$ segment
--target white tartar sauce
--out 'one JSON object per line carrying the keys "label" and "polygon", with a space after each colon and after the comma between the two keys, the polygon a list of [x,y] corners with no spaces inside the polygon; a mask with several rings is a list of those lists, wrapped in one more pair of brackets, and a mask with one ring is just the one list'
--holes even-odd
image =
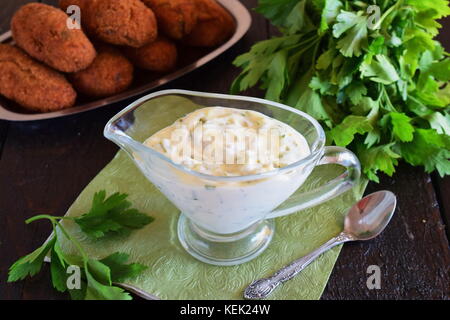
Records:
{"label": "white tartar sauce", "polygon": [[144,144],[167,156],[172,160],[190,169],[206,174],[217,176],[239,176],[262,173],[286,166],[306,157],[311,153],[307,142],[303,136],[289,125],[255,111],[221,107],[208,107],[196,110],[156,133],[146,140]]}
{"label": "white tartar sauce", "polygon": [[[262,219],[291,195],[301,186],[313,168],[313,162],[267,177],[258,177],[257,174],[266,172],[287,166],[310,155],[310,149],[305,137],[290,126],[256,111],[221,107],[209,107],[199,109],[181,118],[171,125],[157,132],[147,139],[143,144],[164,155],[173,161],[191,170],[209,175],[209,177],[201,177],[179,170],[160,159],[150,156],[154,160],[149,164],[142,160],[142,170],[158,189],[189,218],[198,225],[210,231],[221,234],[228,234],[241,231]],[[256,175],[249,181],[224,181],[217,177]]]}

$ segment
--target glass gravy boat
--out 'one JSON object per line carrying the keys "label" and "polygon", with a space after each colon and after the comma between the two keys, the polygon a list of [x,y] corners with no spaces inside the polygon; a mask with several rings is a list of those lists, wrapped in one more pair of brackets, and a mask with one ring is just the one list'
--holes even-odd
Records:
{"label": "glass gravy boat", "polygon": [[[317,121],[307,114],[287,106],[267,100],[249,97],[175,90],[164,90],[147,95],[133,103],[113,117],[106,125],[103,135],[125,150],[141,171],[181,212],[178,225],[178,237],[183,247],[194,257],[204,262],[217,265],[235,265],[251,260],[262,252],[269,244],[274,232],[273,218],[289,214],[317,205],[333,198],[352,188],[357,182],[360,176],[360,163],[354,154],[348,150],[340,147],[326,147],[324,131]],[[290,125],[305,137],[311,152],[309,156],[290,165],[264,173],[241,176],[213,176],[194,171],[174,162],[164,155],[144,145],[144,141],[158,131],[170,125],[183,116],[200,108],[215,106],[254,110]],[[338,164],[346,168],[345,172],[331,181],[315,190],[303,193],[296,192],[317,165]]]}

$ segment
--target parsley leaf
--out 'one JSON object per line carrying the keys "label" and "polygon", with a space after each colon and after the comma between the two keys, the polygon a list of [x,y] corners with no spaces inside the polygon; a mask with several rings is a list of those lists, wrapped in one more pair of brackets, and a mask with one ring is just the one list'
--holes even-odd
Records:
{"label": "parsley leaf", "polygon": [[130,300],[133,298],[129,294],[122,289],[116,286],[106,285],[98,281],[93,275],[90,270],[86,270],[87,284],[85,300]]}
{"label": "parsley leaf", "polygon": [[401,151],[403,156],[407,162],[413,165],[424,165],[426,172],[432,172],[435,167],[441,176],[450,174],[450,139],[448,135],[438,134],[436,130],[432,129],[416,129],[412,142],[400,144]]}
{"label": "parsley leaf", "polygon": [[322,32],[326,31],[329,27],[329,25],[335,21],[338,14],[342,6],[343,5],[341,1],[337,0],[325,0],[325,1],[321,16],[320,25],[319,31]]}
{"label": "parsley leaf", "polygon": [[450,135],[450,114],[448,113],[447,112],[444,116],[442,113],[438,112],[434,112],[425,118],[429,121],[431,128],[435,129],[439,134],[441,134]]}
{"label": "parsley leaf", "polygon": [[319,94],[314,91],[308,86],[305,85],[305,87],[295,106],[297,108],[311,115],[317,119],[321,120],[325,120],[329,119],[329,115],[323,105]]}
{"label": "parsley leaf", "polygon": [[348,96],[351,102],[356,105],[360,102],[367,93],[367,89],[364,84],[360,81],[354,81],[348,85],[345,89],[345,92]]}
{"label": "parsley leaf", "polygon": [[363,48],[367,47],[367,21],[364,20],[359,22],[356,26],[352,28],[344,38],[338,41],[337,45],[344,57],[360,56]]}
{"label": "parsley leaf", "polygon": [[433,63],[429,68],[428,71],[435,79],[442,81],[450,81],[450,59],[446,59],[441,61]]}
{"label": "parsley leaf", "polygon": [[376,182],[379,182],[379,178],[377,176],[377,172],[381,171],[385,173],[390,176],[395,172],[395,167],[398,163],[398,160],[401,156],[395,152],[391,148],[395,145],[392,143],[386,145],[382,145],[368,149],[364,148],[364,147],[360,149],[360,160],[363,167],[364,172],[368,177],[370,179]]}
{"label": "parsley leaf", "polygon": [[368,77],[371,81],[378,82],[384,84],[390,84],[400,79],[398,74],[395,68],[386,56],[380,54],[375,56],[372,60],[370,64],[365,63],[365,62],[361,65],[360,69],[362,77]]}
{"label": "parsley leaf", "polygon": [[309,87],[315,90],[319,90],[320,94],[325,95],[326,95],[332,92],[331,91],[332,84],[319,78],[319,77],[316,76],[312,78],[310,84],[309,82]]}
{"label": "parsley leaf", "polygon": [[266,98],[275,101],[279,101],[285,85],[288,80],[287,69],[286,67],[287,63],[287,53],[284,49],[283,51],[279,51],[275,54],[273,59],[269,66],[268,71],[268,77],[271,79],[268,83],[268,89],[266,94]]}
{"label": "parsley leaf", "polygon": [[403,113],[395,112],[390,112],[384,116],[384,117],[381,121],[387,126],[386,122],[388,121],[392,126],[392,134],[400,141],[404,142],[408,142],[413,140],[414,127],[411,124],[411,118]]}
{"label": "parsley leaf", "polygon": [[115,253],[99,261],[109,267],[111,271],[111,278],[113,282],[120,282],[126,279],[135,277],[139,274],[148,267],[138,263],[126,264],[126,263],[129,258],[129,255],[125,253]]}
{"label": "parsley leaf", "polygon": [[55,289],[61,292],[67,291],[67,278],[68,274],[66,272],[66,268],[68,265],[58,242],[55,242],[53,249],[50,256],[51,260],[50,269],[52,282]]}
{"label": "parsley leaf", "polygon": [[287,34],[293,34],[299,31],[309,31],[315,28],[314,27],[310,19],[305,11],[305,7],[307,2],[306,0],[300,0],[297,4],[288,15],[286,18],[284,25],[287,30]]}
{"label": "parsley leaf", "polygon": [[107,198],[106,197],[106,191],[100,191],[94,195],[92,206],[89,212],[74,220],[81,228],[83,232],[94,238],[101,238],[110,233],[123,233],[127,234],[133,229],[138,229],[150,223],[155,219],[135,209],[130,209],[131,203],[125,199],[129,196],[125,194],[116,193]]}
{"label": "parsley leaf", "polygon": [[273,24],[280,27],[284,26],[288,17],[291,13],[293,11],[294,7],[298,5],[299,1],[297,0],[260,0],[259,5],[256,11],[262,14],[273,22]]}
{"label": "parsley leaf", "polygon": [[373,128],[366,117],[350,115],[346,117],[342,123],[336,126],[330,131],[328,136],[334,141],[337,146],[342,146],[344,147],[348,145],[354,140],[355,134],[363,134],[371,130]]}
{"label": "parsley leaf", "polygon": [[24,279],[28,276],[33,276],[38,273],[41,269],[45,257],[56,241],[56,237],[54,237],[37,249],[31,253],[21,258],[14,263],[9,269],[8,282],[13,282]]}
{"label": "parsley leaf", "polygon": [[450,15],[450,8],[447,0],[407,0],[407,4],[413,6],[418,9],[419,13],[423,10],[428,10],[430,9],[434,10],[435,14],[435,19],[439,19],[445,16]]}

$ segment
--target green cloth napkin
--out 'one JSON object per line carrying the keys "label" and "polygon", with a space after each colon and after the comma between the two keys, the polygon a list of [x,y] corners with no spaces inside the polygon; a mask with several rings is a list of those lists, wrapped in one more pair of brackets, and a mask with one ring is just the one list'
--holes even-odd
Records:
{"label": "green cloth napkin", "polygon": [[[267,250],[254,260],[240,265],[229,267],[212,266],[198,261],[185,252],[177,238],[177,223],[179,212],[141,173],[124,152],[120,151],[110,163],[102,170],[82,192],[67,212],[67,216],[79,216],[89,210],[94,193],[102,189],[106,190],[108,195],[117,192],[128,193],[133,206],[155,218],[154,222],[126,237],[119,237],[96,241],[90,239],[71,221],[63,222],[69,232],[78,238],[90,256],[101,258],[117,251],[130,253],[130,261],[146,264],[149,268],[136,278],[127,280],[125,284],[163,299],[242,299],[244,290],[253,280],[270,275],[285,265],[313,250],[340,232],[343,226],[343,219],[347,209],[363,194],[364,184],[322,205],[277,219],[275,234]],[[295,278],[285,283],[271,295],[269,299],[319,299],[342,247],[338,246],[322,255]],[[342,168],[336,165],[318,166],[301,189],[306,190],[319,186],[342,172]],[[76,249],[65,238],[61,237],[61,246],[67,253],[76,253]]]}

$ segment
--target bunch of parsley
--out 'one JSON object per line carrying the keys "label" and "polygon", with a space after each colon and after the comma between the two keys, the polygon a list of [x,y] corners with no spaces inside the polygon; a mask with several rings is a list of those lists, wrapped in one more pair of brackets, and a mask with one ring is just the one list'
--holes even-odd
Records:
{"label": "bunch of parsley", "polygon": [[[47,215],[39,215],[26,220],[27,224],[37,220],[49,220],[53,228],[53,233],[50,239],[40,247],[31,253],[19,259],[11,266],[9,271],[8,282],[14,282],[39,273],[47,255],[51,258],[50,267],[51,277],[54,288],[61,292],[69,291],[72,298],[78,300],[84,299],[89,300],[130,300],[131,296],[115,284],[136,276],[148,267],[137,263],[126,264],[129,254],[117,252],[102,259],[97,259],[90,257],[75,237],[69,234],[61,223],[62,218],[72,220],[79,225],[82,231],[94,239],[98,240],[116,234],[128,235],[132,230],[139,229],[152,222],[153,218],[132,208],[130,202],[126,200],[127,194],[116,193],[107,198],[105,190],[94,194],[91,210],[78,218],[64,217],[58,217]],[[67,283],[69,279],[68,266],[78,266],[80,273],[80,287],[76,289],[69,289]],[[78,251],[79,255],[69,255],[62,250],[59,241],[59,237],[66,237],[68,241],[72,242]]]}
{"label": "bunch of parsley", "polygon": [[281,30],[282,35],[256,44],[246,53],[238,57],[233,63],[243,69],[232,85],[231,91],[235,93],[259,84],[266,92],[266,99],[281,102],[309,113],[324,125],[329,143],[348,147],[356,153],[361,161],[365,175],[371,180],[378,182],[377,173],[382,172],[392,175],[399,160],[403,159],[414,166],[424,166],[427,172],[438,171],[441,176],[450,174],[450,72],[450,60],[439,42],[434,40],[440,26],[437,20],[450,14],[449,0],[260,0],[256,11],[262,14]]}

